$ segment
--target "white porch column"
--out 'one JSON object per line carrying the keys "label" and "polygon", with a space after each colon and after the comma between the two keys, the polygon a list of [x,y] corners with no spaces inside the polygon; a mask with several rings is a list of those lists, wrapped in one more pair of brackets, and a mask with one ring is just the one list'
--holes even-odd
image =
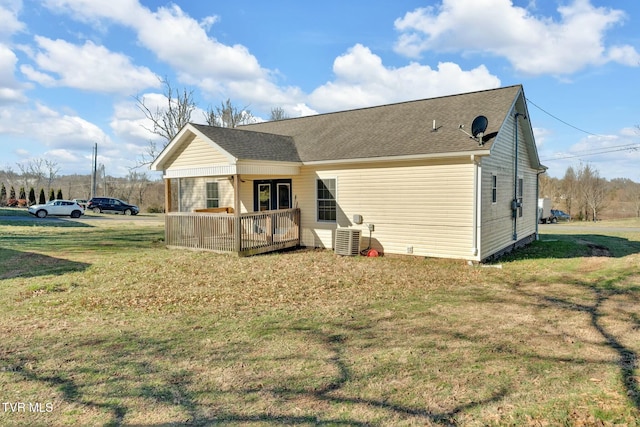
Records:
{"label": "white porch column", "polygon": [[164,181],[165,186],[164,186],[165,208],[165,213],[167,213],[171,212],[172,208],[172,200],[171,183],[171,179],[169,178],[165,178]]}
{"label": "white porch column", "polygon": [[236,253],[240,253],[241,249],[241,243],[242,235],[240,213],[241,206],[240,199],[240,179],[239,174],[233,175],[234,191],[234,245],[235,245],[234,249]]}

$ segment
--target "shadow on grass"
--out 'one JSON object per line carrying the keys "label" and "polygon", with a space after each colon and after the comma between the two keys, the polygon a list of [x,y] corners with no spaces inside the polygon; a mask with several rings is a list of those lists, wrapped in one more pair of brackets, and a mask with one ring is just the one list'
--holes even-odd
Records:
{"label": "shadow on grass", "polygon": [[41,227],[73,227],[92,228],[93,226],[73,219],[68,217],[56,217],[48,216],[44,218],[38,218],[24,211],[20,211],[12,213],[5,209],[4,210],[0,209],[0,225],[7,226],[18,226],[22,227],[26,226]]}
{"label": "shadow on grass", "polygon": [[20,251],[0,247],[0,280],[18,277],[24,277],[28,278],[49,275],[61,275],[71,272],[85,271],[91,264],[73,261],[30,252]]}
{"label": "shadow on grass", "polygon": [[[14,354],[0,352],[0,363],[23,380],[36,382],[55,389],[66,403],[108,413],[110,418],[101,425],[113,426],[128,425],[124,417],[138,408],[127,406],[126,400],[138,401],[142,399],[148,403],[180,408],[182,421],[144,424],[150,426],[201,426],[217,424],[230,424],[338,425],[361,426],[378,425],[396,421],[417,422],[422,425],[458,426],[457,416],[468,410],[502,400],[508,394],[506,389],[497,390],[491,396],[455,406],[445,411],[396,403],[390,398],[368,398],[352,394],[346,386],[362,380],[354,375],[348,363],[349,341],[372,332],[372,326],[355,327],[342,323],[336,323],[327,327],[296,327],[287,322],[272,329],[272,333],[301,335],[328,356],[322,360],[335,373],[329,378],[321,377],[322,385],[263,385],[245,388],[206,387],[204,391],[196,384],[196,372],[179,367],[184,364],[173,338],[153,339],[129,331],[117,336],[110,335],[105,338],[87,338],[69,347],[63,359],[75,366],[73,371],[55,370],[41,371],[36,367],[44,363],[31,353],[24,355],[22,359]],[[246,356],[257,350],[251,342],[231,343],[207,356],[212,360],[221,360],[225,364],[247,364],[247,370],[252,371],[251,358]],[[304,402],[303,413],[295,414],[292,410],[244,409],[243,403],[251,404],[255,398],[268,400],[271,397],[280,402]],[[203,393],[226,400],[233,399],[233,410],[224,405],[215,408],[201,400]],[[388,421],[372,421],[358,414],[360,410],[375,413],[374,417]],[[355,414],[334,415],[340,407]],[[98,365],[92,362],[93,356],[101,361]],[[77,354],[83,354],[86,359],[77,359]],[[324,413],[328,407],[332,408],[333,413]]]}
{"label": "shadow on grass", "polygon": [[[599,278],[592,282],[578,280],[570,281],[564,285],[571,289],[585,290],[591,302],[577,302],[570,297],[540,294],[526,290],[527,284],[515,284],[511,285],[521,294],[538,301],[539,306],[545,308],[556,308],[569,313],[578,314],[582,313],[589,317],[590,324],[593,329],[602,339],[603,343],[617,355],[617,363],[623,389],[629,401],[636,409],[640,411],[640,379],[635,370],[640,369],[637,352],[624,344],[622,339],[606,327],[604,319],[612,315],[604,311],[603,306],[613,297],[622,296],[626,297],[636,305],[640,303],[640,284],[629,284],[636,276],[640,277],[640,271],[634,268],[633,270],[625,270]],[[636,330],[640,329],[640,318],[634,313],[627,313],[626,321],[631,324],[629,329]],[[540,282],[544,283],[547,278],[539,278]],[[534,278],[532,282],[537,282],[538,278]],[[616,313],[620,316],[624,316],[624,313]]]}
{"label": "shadow on grass", "polygon": [[497,261],[514,261],[528,259],[572,258],[594,256],[623,257],[634,254],[640,253],[640,241],[635,241],[620,237],[592,234],[578,234],[574,235],[560,234],[542,234],[539,241],[534,241],[529,245],[504,256]]}
{"label": "shadow on grass", "polygon": [[116,229],[95,227],[89,232],[83,229],[76,229],[61,231],[60,229],[38,230],[34,231],[29,228],[27,233],[22,230],[14,234],[9,231],[4,235],[0,235],[0,247],[21,251],[29,251],[55,253],[68,252],[103,252],[126,251],[152,247],[159,244],[163,241],[163,230],[148,227],[140,228],[128,228]]}
{"label": "shadow on grass", "polygon": [[[74,366],[73,371],[61,368],[37,369],[40,365],[58,366],[44,361],[52,355],[43,355],[41,360],[32,353],[0,352],[0,363],[23,380],[37,382],[57,390],[63,401],[74,406],[108,414],[101,424],[111,426],[130,425],[126,416],[138,417],[147,404],[152,408],[172,407],[171,421],[144,423],[150,426],[201,426],[219,424],[347,425],[351,426],[386,425],[400,423],[454,427],[464,423],[472,413],[502,401],[510,394],[508,384],[496,384],[478,392],[471,389],[446,403],[433,396],[433,403],[407,404],[402,402],[404,393],[394,394],[392,386],[380,378],[376,397],[367,397],[367,384],[380,366],[372,365],[372,372],[361,372],[351,351],[369,349],[373,353],[386,347],[379,335],[386,326],[378,323],[398,320],[389,316],[378,319],[365,318],[354,321],[333,319],[323,323],[301,319],[274,321],[257,334],[268,339],[284,339],[288,342],[295,337],[312,351],[299,353],[289,346],[285,357],[260,352],[260,339],[249,338],[217,343],[197,356],[188,352],[188,341],[199,342],[210,334],[206,328],[186,328],[180,337],[155,338],[133,331],[106,332],[102,337],[85,336],[65,347],[64,353],[55,356]],[[577,304],[562,297],[527,292],[526,286],[516,287],[517,291],[543,308],[553,307],[590,316],[592,326],[603,337],[606,344],[618,354],[618,364],[627,394],[636,408],[640,408],[639,387],[634,371],[637,367],[637,354],[603,326],[602,305],[612,296],[623,292],[590,287],[594,302]],[[607,360],[587,360],[576,358],[557,358],[552,355],[523,353],[518,346],[488,342],[482,337],[427,325],[411,332],[432,337],[435,341],[472,342],[492,348],[492,353],[509,355],[508,360],[534,357],[555,362],[583,364],[588,363],[610,364]],[[303,368],[321,362],[320,371],[290,368],[283,379],[271,369],[303,360]],[[246,376],[246,380],[230,378],[218,381],[219,376],[230,376],[235,372]],[[203,382],[202,375],[205,368],[217,376]],[[229,367],[244,367],[242,371],[224,371]],[[298,375],[309,377],[307,381],[298,382]]]}

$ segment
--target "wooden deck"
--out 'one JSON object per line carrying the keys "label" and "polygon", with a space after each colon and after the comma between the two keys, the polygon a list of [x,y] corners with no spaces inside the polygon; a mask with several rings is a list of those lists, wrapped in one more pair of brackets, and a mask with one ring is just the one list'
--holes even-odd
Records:
{"label": "wooden deck", "polygon": [[176,212],[165,214],[165,240],[167,247],[211,251],[225,253],[232,253],[242,256],[249,256],[299,246],[300,242],[300,209],[286,209],[281,210],[247,213],[243,213],[238,217],[231,214],[221,213],[200,212],[188,213]]}

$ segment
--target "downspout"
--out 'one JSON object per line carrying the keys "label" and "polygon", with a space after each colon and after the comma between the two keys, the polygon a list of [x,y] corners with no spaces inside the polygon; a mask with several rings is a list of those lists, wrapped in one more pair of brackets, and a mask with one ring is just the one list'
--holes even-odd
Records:
{"label": "downspout", "polygon": [[474,182],[473,187],[474,194],[473,197],[473,211],[472,244],[472,255],[478,259],[479,259],[480,248],[478,248],[479,218],[479,214],[480,210],[478,205],[481,201],[480,191],[479,186],[480,179],[479,174],[481,170],[477,161],[475,155],[471,155],[471,160],[473,163]]}
{"label": "downspout", "polygon": [[535,225],[536,239],[537,240],[539,240],[539,209],[538,205],[539,195],[539,176],[545,172],[543,169],[542,171],[538,171],[536,175],[536,199],[535,197],[536,205]]}
{"label": "downspout", "polygon": [[517,242],[517,224],[518,198],[518,153],[519,149],[518,144],[518,117],[523,114],[516,112],[514,117],[515,123],[515,133],[514,156],[514,190],[512,204],[511,203],[513,222],[513,234],[512,239]]}

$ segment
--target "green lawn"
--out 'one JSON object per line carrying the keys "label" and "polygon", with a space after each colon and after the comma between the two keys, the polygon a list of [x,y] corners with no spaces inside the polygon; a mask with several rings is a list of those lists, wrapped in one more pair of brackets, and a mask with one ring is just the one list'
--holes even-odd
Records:
{"label": "green lawn", "polygon": [[528,248],[488,266],[469,266],[465,262],[407,257],[362,258],[338,257],[328,251],[302,250],[244,258],[201,252],[166,250],[162,244],[163,230],[159,226],[113,225],[89,226],[71,222],[66,228],[34,222],[0,221],[0,398],[11,405],[0,406],[0,425],[304,425],[636,425],[640,412],[640,232],[618,232],[605,235],[581,231],[547,234]]}

